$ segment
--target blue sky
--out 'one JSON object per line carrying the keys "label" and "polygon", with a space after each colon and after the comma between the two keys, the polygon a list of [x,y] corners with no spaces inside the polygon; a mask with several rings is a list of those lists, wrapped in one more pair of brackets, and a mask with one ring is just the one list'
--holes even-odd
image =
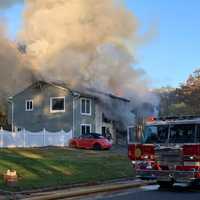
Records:
{"label": "blue sky", "polygon": [[126,0],[127,5],[135,14],[139,18],[142,29],[146,29],[151,24],[157,22],[157,27],[158,33],[152,41],[144,46],[139,51],[139,65],[137,66],[144,68],[153,81],[153,86],[157,87],[169,85],[173,86],[177,86],[187,78],[189,74],[193,72],[195,68],[200,67],[199,52],[200,54],[200,1],[198,0],[130,0]]}
{"label": "blue sky", "polygon": [[16,4],[16,5],[10,8],[3,10],[5,9],[1,10],[0,11],[0,16],[4,18],[5,21],[6,19],[8,23],[7,23],[9,31],[9,36],[13,39],[15,38],[16,32],[20,29],[21,25],[21,22],[23,10],[23,5],[21,4]]}
{"label": "blue sky", "polygon": [[[124,0],[126,6],[137,16],[140,23],[140,28],[141,32],[147,31],[149,26],[154,25],[157,31],[157,33],[153,39],[138,49],[137,59],[138,61],[137,68],[143,68],[152,81],[152,87],[171,86],[177,87],[181,82],[185,81],[189,74],[193,72],[195,68],[200,67],[200,14],[200,0],[128,0]],[[23,6],[21,5],[17,5],[6,10],[0,10],[0,16],[6,17],[9,23],[9,35],[14,39],[16,31],[20,29],[19,28],[21,24],[21,17]]]}

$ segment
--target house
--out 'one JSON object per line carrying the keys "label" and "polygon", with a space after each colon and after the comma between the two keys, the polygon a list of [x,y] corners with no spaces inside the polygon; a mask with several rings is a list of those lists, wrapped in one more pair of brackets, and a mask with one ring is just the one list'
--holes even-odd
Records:
{"label": "house", "polygon": [[129,100],[124,98],[94,90],[76,91],[71,89],[62,83],[51,83],[43,81],[38,81],[12,97],[12,106],[9,107],[9,122],[13,124],[13,127],[18,130],[24,128],[33,132],[40,131],[44,128],[49,131],[58,131],[62,129],[66,131],[72,131],[74,137],[90,132],[96,132],[104,135],[106,132],[110,132],[115,142],[118,136],[117,135],[123,133],[126,135],[126,126],[123,126],[121,121],[123,117],[119,118],[117,114],[121,115],[122,111],[116,111],[120,108],[123,108],[123,112],[125,112],[124,108],[129,105]]}

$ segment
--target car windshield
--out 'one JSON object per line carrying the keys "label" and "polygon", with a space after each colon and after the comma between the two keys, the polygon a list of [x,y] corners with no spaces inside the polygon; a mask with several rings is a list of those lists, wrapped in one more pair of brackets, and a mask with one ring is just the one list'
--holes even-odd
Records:
{"label": "car windshield", "polygon": [[170,134],[169,143],[193,143],[195,140],[195,125],[193,124],[179,124],[177,125],[171,125],[170,128]]}
{"label": "car windshield", "polygon": [[170,126],[166,125],[153,125],[149,126],[145,126],[143,134],[143,143],[163,143],[167,142],[168,136],[168,127]]}
{"label": "car windshield", "polygon": [[101,134],[95,133],[91,133],[91,136],[96,139],[100,139],[104,138]]}
{"label": "car windshield", "polygon": [[101,134],[95,133],[92,133],[88,134],[84,134],[80,136],[80,138],[84,139],[82,138],[88,138],[86,139],[91,138],[96,139],[100,139],[104,138]]}
{"label": "car windshield", "polygon": [[79,137],[80,139],[87,138],[91,138],[92,136],[88,134],[84,134]]}

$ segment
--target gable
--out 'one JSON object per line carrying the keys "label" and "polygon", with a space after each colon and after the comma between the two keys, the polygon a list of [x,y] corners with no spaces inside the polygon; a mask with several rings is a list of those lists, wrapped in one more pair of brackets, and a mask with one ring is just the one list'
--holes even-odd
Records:
{"label": "gable", "polygon": [[72,94],[72,93],[70,89],[60,87],[53,84],[52,84],[46,82],[40,81],[31,85],[25,89],[13,96],[13,99],[19,98],[23,96],[26,97],[35,97],[33,96],[47,93],[45,94],[54,95],[51,97],[63,95],[65,96],[66,95]]}

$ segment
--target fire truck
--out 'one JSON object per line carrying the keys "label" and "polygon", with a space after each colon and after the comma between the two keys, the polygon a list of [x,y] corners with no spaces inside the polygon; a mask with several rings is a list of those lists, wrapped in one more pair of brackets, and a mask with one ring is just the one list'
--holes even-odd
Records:
{"label": "fire truck", "polygon": [[152,118],[148,120],[140,131],[137,131],[135,127],[128,127],[128,137],[129,141],[128,150],[128,156],[132,163],[136,173],[136,176],[142,179],[155,179],[161,187],[172,187],[176,183],[200,184],[200,117],[192,116],[184,116],[180,117]]}

